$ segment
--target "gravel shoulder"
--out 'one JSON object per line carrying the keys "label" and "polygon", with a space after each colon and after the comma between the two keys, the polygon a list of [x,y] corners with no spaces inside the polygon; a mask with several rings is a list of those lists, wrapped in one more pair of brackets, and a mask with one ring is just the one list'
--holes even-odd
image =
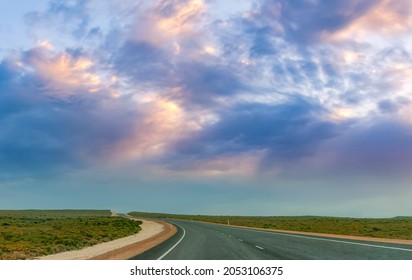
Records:
{"label": "gravel shoulder", "polygon": [[127,259],[139,254],[153,247],[169,238],[176,233],[176,229],[173,225],[159,221],[143,219],[137,219],[138,220],[142,221],[140,232],[134,235],[84,248],[79,250],[64,252],[56,254],[44,256],[36,259],[43,260],[91,260],[89,259],[98,260],[116,260]]}

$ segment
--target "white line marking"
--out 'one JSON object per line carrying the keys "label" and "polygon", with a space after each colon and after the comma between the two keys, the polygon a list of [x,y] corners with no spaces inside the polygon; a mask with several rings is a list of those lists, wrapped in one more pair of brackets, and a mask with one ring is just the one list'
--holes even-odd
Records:
{"label": "white line marking", "polygon": [[161,260],[166,256],[181,242],[185,236],[185,230],[182,226],[178,225],[179,227],[183,229],[183,235],[177,243],[161,256],[156,260]]}
{"label": "white line marking", "polygon": [[233,236],[229,235],[227,236],[230,238]]}
{"label": "white line marking", "polygon": [[263,250],[264,248],[257,245],[254,246],[257,248]]}
{"label": "white line marking", "polygon": [[237,239],[241,242],[243,242],[243,240],[241,239]]}
{"label": "white line marking", "polygon": [[287,234],[275,232],[262,231],[250,229],[236,228],[237,229],[241,230],[252,231],[262,233],[274,234],[293,237],[300,238],[315,240],[325,241],[339,243],[364,246],[380,248],[387,249],[398,250],[412,252],[412,249],[393,247],[378,245],[362,243],[346,241],[330,239],[321,238],[304,236],[291,234]]}

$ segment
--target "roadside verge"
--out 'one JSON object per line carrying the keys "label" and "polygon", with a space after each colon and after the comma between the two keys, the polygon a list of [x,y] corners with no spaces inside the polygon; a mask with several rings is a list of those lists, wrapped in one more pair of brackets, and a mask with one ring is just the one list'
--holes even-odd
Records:
{"label": "roadside verge", "polygon": [[[322,237],[335,238],[352,240],[361,241],[367,241],[385,243],[397,244],[408,245],[412,245],[412,240],[406,239],[397,239],[383,238],[363,236],[346,235],[325,233],[307,232],[298,231],[284,230],[276,229],[262,228],[243,226],[233,225],[229,225],[217,223],[202,221],[196,221],[196,222],[212,224],[231,227],[251,230],[264,231],[280,233],[287,234],[294,234],[310,236],[315,237]],[[184,219],[180,219],[183,221],[188,221]]]}
{"label": "roadside verge", "polygon": [[127,259],[144,252],[166,240],[175,234],[177,230],[173,225],[164,222],[146,219],[131,218],[142,221],[140,232],[134,235],[84,248],[79,250],[60,253],[36,258],[40,260],[122,260]]}
{"label": "roadside verge", "polygon": [[361,241],[367,241],[384,243],[399,244],[408,245],[412,245],[412,240],[398,239],[381,238],[362,236],[345,235],[337,234],[320,233],[308,232],[297,231],[283,230],[270,229],[250,227],[231,225],[229,226],[240,228],[257,230],[264,231],[269,231],[279,233],[292,234],[296,234],[317,237],[322,237],[335,238],[352,240]]}

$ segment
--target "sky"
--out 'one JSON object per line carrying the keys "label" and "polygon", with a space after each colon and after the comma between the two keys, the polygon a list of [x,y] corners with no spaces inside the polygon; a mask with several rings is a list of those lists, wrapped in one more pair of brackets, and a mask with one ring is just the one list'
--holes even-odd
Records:
{"label": "sky", "polygon": [[266,0],[244,1],[195,0],[117,1],[113,0],[21,1],[0,0],[0,209],[111,209],[122,212],[137,211],[226,215],[314,215],[364,217],[412,216],[412,7],[409,0]]}

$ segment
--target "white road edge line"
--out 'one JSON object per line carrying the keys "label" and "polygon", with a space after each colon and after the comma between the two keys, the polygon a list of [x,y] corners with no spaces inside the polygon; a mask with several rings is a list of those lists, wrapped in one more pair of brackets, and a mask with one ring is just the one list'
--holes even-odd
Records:
{"label": "white road edge line", "polygon": [[256,245],[254,246],[257,248],[263,250],[264,248],[260,246]]}
{"label": "white road edge line", "polygon": [[185,236],[185,230],[182,226],[178,225],[176,225],[183,229],[183,235],[179,240],[178,242],[173,245],[170,249],[157,259],[157,260],[161,260],[166,256],[181,242]]}
{"label": "white road edge line", "polygon": [[258,232],[262,233],[275,234],[279,235],[288,236],[299,238],[309,239],[316,240],[327,241],[331,242],[340,243],[363,246],[380,248],[387,249],[398,250],[412,252],[412,249],[393,247],[378,245],[362,243],[346,241],[330,239],[321,238],[304,236],[297,235],[291,234],[287,234],[275,232],[262,231],[250,229],[236,228],[242,230]]}

